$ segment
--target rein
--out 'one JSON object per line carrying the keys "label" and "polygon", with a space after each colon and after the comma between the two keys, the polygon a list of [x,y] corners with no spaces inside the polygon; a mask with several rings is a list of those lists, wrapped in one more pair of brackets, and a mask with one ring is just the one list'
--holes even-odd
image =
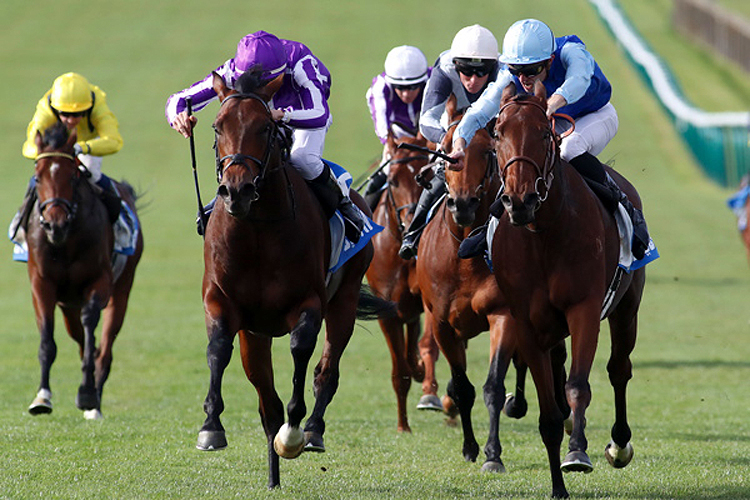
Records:
{"label": "rein", "polygon": [[[412,213],[417,205],[416,203],[411,203],[401,206],[397,205],[394,197],[391,182],[386,183],[387,202],[392,208],[395,214],[395,218],[398,228],[398,236],[402,237],[407,228],[402,216],[402,212],[405,211]],[[404,164],[413,161],[423,160],[428,161],[429,157],[426,155],[413,155],[393,160],[389,160],[389,164]]]}
{"label": "rein", "polygon": [[[78,206],[78,202],[74,200],[70,200],[60,197],[53,197],[40,202],[37,199],[40,215],[40,223],[44,229],[50,230],[51,226],[50,222],[44,218],[44,213],[47,208],[57,206],[61,206],[66,214],[66,222],[70,223],[76,217]],[[38,154],[35,158],[35,165],[40,160],[46,158],[65,158],[75,163],[76,157],[68,153],[52,151]],[[74,199],[77,186],[81,178],[76,175],[74,187]]]}

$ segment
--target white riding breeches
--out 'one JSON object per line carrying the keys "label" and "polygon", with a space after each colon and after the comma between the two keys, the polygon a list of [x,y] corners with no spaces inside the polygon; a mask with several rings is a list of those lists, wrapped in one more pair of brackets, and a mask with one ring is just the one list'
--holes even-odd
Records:
{"label": "white riding breeches", "polygon": [[560,154],[563,160],[569,161],[583,153],[587,152],[595,156],[599,155],[616,134],[618,129],[619,122],[617,113],[612,103],[608,103],[598,110],[578,118],[575,122],[575,131],[561,141]]}
{"label": "white riding breeches", "polygon": [[91,174],[91,175],[88,179],[91,184],[96,184],[102,176],[102,156],[94,156],[86,154],[86,155],[83,154],[78,156],[78,157],[81,162],[87,169]]}
{"label": "white riding breeches", "polygon": [[307,181],[313,180],[321,174],[323,170],[322,155],[324,148],[326,134],[332,122],[330,117],[325,127],[314,129],[294,129],[292,146],[290,152],[290,161],[292,165],[301,175]]}

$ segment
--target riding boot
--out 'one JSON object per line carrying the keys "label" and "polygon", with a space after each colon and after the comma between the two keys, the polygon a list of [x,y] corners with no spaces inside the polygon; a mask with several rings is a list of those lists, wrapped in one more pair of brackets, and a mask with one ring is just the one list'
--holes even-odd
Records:
{"label": "riding boot", "polygon": [[8,235],[10,240],[22,244],[25,240],[25,235],[29,217],[36,200],[36,182],[33,176],[29,182],[28,186],[21,205],[14,216],[10,225]]}
{"label": "riding boot", "polygon": [[445,183],[444,170],[439,168],[435,171],[435,175],[431,182],[429,189],[424,189],[421,194],[413,217],[409,227],[403,237],[402,244],[399,250],[399,255],[402,259],[409,260],[417,254],[418,243],[423,230],[427,223],[427,217],[432,206],[438,201],[445,191]]}
{"label": "riding boot", "polygon": [[381,170],[374,174],[369,180],[363,196],[371,210],[374,211],[381,197],[381,192],[387,181],[387,174]]}
{"label": "riding boot", "polygon": [[[476,228],[460,243],[457,254],[460,259],[467,259],[482,255],[488,251],[487,241],[486,237],[489,223],[489,219],[487,223]],[[500,193],[498,193],[498,197],[492,203],[489,210],[491,215],[498,219],[501,217],[504,211],[504,207],[499,197]]]}
{"label": "riding boot", "polygon": [[106,208],[110,223],[114,224],[119,217],[121,209],[121,199],[114,184],[108,176],[101,174],[100,179],[95,183],[101,190],[100,197]]}
{"label": "riding boot", "polygon": [[650,239],[644,217],[641,211],[632,205],[627,196],[606,172],[603,166],[596,157],[586,152],[570,160],[570,164],[578,171],[609,212],[614,214],[618,204],[622,204],[631,219],[633,227],[633,234],[632,251],[635,258],[642,259],[648,247]]}
{"label": "riding boot", "polygon": [[343,192],[328,165],[324,165],[323,172],[316,178],[307,182],[322,205],[327,217],[330,218],[337,209],[340,211],[344,219],[345,227],[345,232],[347,239],[354,243],[358,242],[365,223],[360,211]]}
{"label": "riding boot", "polygon": [[199,236],[204,236],[205,231],[210,215],[214,208],[216,201],[216,197],[215,197],[205,206],[204,206],[202,214],[199,212],[196,218],[196,230]]}

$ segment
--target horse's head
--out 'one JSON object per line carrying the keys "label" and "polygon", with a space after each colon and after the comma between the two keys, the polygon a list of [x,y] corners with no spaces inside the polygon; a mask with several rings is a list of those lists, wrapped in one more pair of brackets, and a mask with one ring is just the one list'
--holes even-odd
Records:
{"label": "horse's head", "polygon": [[557,156],[557,145],[553,129],[546,115],[546,92],[542,83],[537,81],[533,95],[516,95],[515,85],[511,84],[504,90],[499,113],[495,128],[496,136],[495,143],[498,163],[504,185],[503,193],[500,198],[512,224],[517,225],[526,225],[534,222],[537,211],[548,196],[554,175],[553,170]]}
{"label": "horse's head", "polygon": [[[493,148],[493,141],[486,129],[479,129],[465,149],[465,156],[456,164],[448,164],[445,174],[448,193],[446,204],[456,224],[465,227],[471,226],[475,220],[482,201],[489,197],[488,203],[492,202],[499,186],[497,175],[497,165]],[[443,151],[451,152],[454,132],[463,115],[463,111],[456,110],[456,97],[452,95],[446,105],[446,113],[449,118],[450,125],[442,144]]]}
{"label": "horse's head", "polygon": [[390,154],[387,185],[387,200],[392,206],[395,213],[395,219],[399,227],[399,232],[403,233],[408,226],[414,214],[422,189],[416,181],[415,178],[427,163],[429,158],[425,153],[421,153],[399,146],[404,145],[411,145],[425,148],[428,141],[419,133],[416,138],[403,137],[396,140],[390,133],[385,147]]}
{"label": "horse's head", "polygon": [[222,77],[214,73],[213,84],[221,102],[221,107],[214,122],[217,171],[219,180],[218,197],[223,202],[227,212],[238,219],[247,215],[253,202],[259,198],[261,187],[269,170],[280,163],[281,148],[277,147],[281,132],[280,128],[272,118],[268,103],[282,81],[278,78],[267,84],[261,79],[262,71],[249,70],[242,75],[235,84],[237,91],[227,87]]}
{"label": "horse's head", "polygon": [[74,154],[73,147],[76,142],[76,135],[75,131],[69,134],[67,128],[59,122],[45,131],[44,136],[38,131],[35,139],[38,153],[35,162],[35,176],[41,227],[44,229],[47,239],[51,245],[61,245],[66,239],[77,210],[76,189],[82,178],[82,173],[77,164]]}

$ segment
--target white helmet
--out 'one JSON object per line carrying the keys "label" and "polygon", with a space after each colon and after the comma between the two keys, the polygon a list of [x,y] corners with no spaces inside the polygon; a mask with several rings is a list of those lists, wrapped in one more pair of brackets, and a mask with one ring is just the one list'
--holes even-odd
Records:
{"label": "white helmet", "polygon": [[422,52],[417,48],[412,46],[404,45],[391,49],[387,55],[384,66],[385,68],[385,79],[388,84],[395,85],[411,85],[423,82],[427,80],[428,63],[426,58]]}
{"label": "white helmet", "polygon": [[487,62],[485,61],[477,61],[491,59],[496,62],[498,55],[498,46],[497,41],[493,34],[487,29],[477,24],[465,27],[458,31],[452,42],[450,52],[452,59],[464,59],[468,62]]}
{"label": "white helmet", "polygon": [[503,52],[500,57],[501,62],[514,65],[525,65],[535,63],[549,59],[556,49],[556,41],[550,28],[544,23],[535,19],[526,19],[515,22],[507,31],[503,41]]}

